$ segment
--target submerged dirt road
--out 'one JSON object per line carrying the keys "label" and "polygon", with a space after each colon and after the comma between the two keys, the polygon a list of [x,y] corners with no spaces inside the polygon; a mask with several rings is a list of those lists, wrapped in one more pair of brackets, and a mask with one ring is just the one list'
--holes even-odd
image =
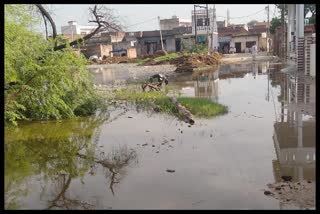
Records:
{"label": "submerged dirt road", "polygon": [[[53,206],[49,209],[214,209],[315,209],[314,185],[315,181],[315,107],[315,81],[301,82],[298,86],[310,89],[297,95],[297,100],[292,100],[295,85],[291,84],[292,75],[280,73],[281,64],[264,63],[223,65],[216,71],[198,75],[184,74],[170,78],[169,85],[173,86],[184,96],[206,97],[228,106],[229,113],[218,117],[207,119],[197,118],[195,125],[191,126],[169,115],[156,113],[133,107],[127,103],[123,103],[121,108],[111,111],[109,120],[100,124],[91,119],[53,124],[53,127],[46,123],[36,124],[38,132],[33,132],[34,141],[27,138],[23,131],[35,130],[34,123],[22,126],[17,130],[4,133],[12,134],[5,146],[6,161],[5,176],[10,181],[6,182],[5,198],[6,206],[14,206],[18,209],[43,209]],[[118,65],[99,72],[92,70],[98,84],[107,86],[120,77],[124,81],[131,78],[132,66],[118,68]],[[280,184],[282,176],[292,176],[292,185],[297,182],[312,184],[298,194],[285,187],[288,195],[279,196],[279,190],[272,196],[264,194],[266,190],[273,191],[270,184]],[[91,155],[109,160],[105,167],[81,158],[77,153]],[[163,67],[150,66],[151,72],[171,72]],[[142,74],[150,71],[136,70],[136,78],[145,78]],[[20,189],[26,189],[25,195],[18,194]],[[24,172],[16,170],[18,166],[24,166]],[[23,143],[13,139],[23,136]],[[88,131],[95,128],[93,134]],[[30,146],[38,150],[29,150]],[[301,105],[304,100],[309,101]]]}

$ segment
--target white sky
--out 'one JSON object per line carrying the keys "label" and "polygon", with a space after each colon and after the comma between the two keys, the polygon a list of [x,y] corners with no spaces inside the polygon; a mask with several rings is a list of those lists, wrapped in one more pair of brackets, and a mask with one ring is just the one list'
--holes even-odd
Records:
{"label": "white sky", "polygon": [[[107,7],[114,9],[115,14],[119,16],[122,24],[127,27],[126,31],[158,30],[159,26],[157,18],[159,15],[161,19],[170,18],[174,15],[178,16],[179,18],[191,20],[191,10],[193,10],[193,4],[119,4],[108,4]],[[267,13],[265,8],[268,4],[216,4],[217,18],[218,22],[226,19],[228,8],[230,12],[230,23],[235,24],[246,23],[252,20],[267,21]],[[46,5],[56,23],[58,32],[59,34],[61,31],[61,26],[66,25],[68,21],[73,20],[78,22],[78,24],[85,25],[89,25],[88,20],[88,9],[90,5],[86,4],[53,4],[49,5]],[[270,4],[270,22],[273,16],[278,16],[278,9],[276,9],[274,4]],[[209,8],[214,5],[209,4]]]}

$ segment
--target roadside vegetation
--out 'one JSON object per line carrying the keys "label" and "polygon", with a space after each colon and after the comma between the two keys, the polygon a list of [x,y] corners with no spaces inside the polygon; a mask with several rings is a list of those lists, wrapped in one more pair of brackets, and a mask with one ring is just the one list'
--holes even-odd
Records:
{"label": "roadside vegetation", "polygon": [[153,59],[157,62],[159,62],[172,59],[175,59],[181,56],[182,55],[180,55],[177,53],[170,53],[163,56],[160,56]]}
{"label": "roadside vegetation", "polygon": [[17,125],[17,121],[22,120],[36,120],[59,119],[94,114],[102,102],[101,98],[94,89],[91,79],[91,75],[86,67],[86,59],[81,56],[76,56],[70,46],[58,51],[53,50],[56,41],[52,39],[46,40],[41,34],[34,31],[31,27],[39,24],[39,17],[29,15],[34,8],[30,5],[5,5],[5,92],[5,124],[12,124]]}

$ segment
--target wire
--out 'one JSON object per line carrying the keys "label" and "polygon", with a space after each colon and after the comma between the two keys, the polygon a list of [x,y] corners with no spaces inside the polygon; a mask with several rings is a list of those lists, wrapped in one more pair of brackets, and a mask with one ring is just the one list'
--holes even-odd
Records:
{"label": "wire", "polygon": [[126,26],[126,28],[130,28],[130,27],[142,24],[156,19],[158,17],[154,17],[151,19],[149,19],[142,22],[136,23],[132,25],[128,26]]}
{"label": "wire", "polygon": [[[257,14],[263,11],[265,11],[265,8],[261,10],[249,15],[240,17],[229,17],[229,19],[235,19],[246,18]],[[226,16],[216,16],[218,17],[227,18]]]}

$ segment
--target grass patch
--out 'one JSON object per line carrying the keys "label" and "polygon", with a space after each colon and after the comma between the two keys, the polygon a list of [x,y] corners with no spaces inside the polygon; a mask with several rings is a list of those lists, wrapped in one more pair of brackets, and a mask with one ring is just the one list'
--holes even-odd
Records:
{"label": "grass patch", "polygon": [[178,97],[177,99],[179,103],[180,103],[188,109],[194,116],[199,117],[212,117],[221,114],[227,113],[229,111],[228,110],[227,106],[222,105],[211,100],[206,98],[188,97]]}
{"label": "grass patch", "polygon": [[180,57],[180,55],[176,53],[170,53],[163,56],[160,56],[153,59],[157,62],[164,61],[166,60],[173,59]]}
{"label": "grass patch", "polygon": [[176,114],[177,112],[175,106],[170,100],[163,92],[159,91],[140,92],[135,90],[121,89],[123,90],[119,90],[114,93],[114,99],[132,101],[138,104],[149,105],[149,103],[153,103],[157,105],[160,108],[161,112],[171,113]]}
{"label": "grass patch", "polygon": [[131,59],[130,62],[131,63],[143,64],[144,63],[150,59],[150,58],[143,59],[135,58],[136,59]]}
{"label": "grass patch", "polygon": [[[155,104],[159,107],[161,112],[178,115],[178,111],[167,95],[163,92],[159,91],[160,92],[153,91],[145,92],[141,92],[136,90],[122,89],[123,90],[118,90],[114,92],[114,99],[121,100],[133,101],[137,104],[149,105],[151,102]],[[178,101],[190,111],[194,116],[199,117],[207,117],[207,118],[226,113],[228,112],[228,108],[225,106],[218,103],[212,101],[206,98],[186,97],[177,97]]]}

